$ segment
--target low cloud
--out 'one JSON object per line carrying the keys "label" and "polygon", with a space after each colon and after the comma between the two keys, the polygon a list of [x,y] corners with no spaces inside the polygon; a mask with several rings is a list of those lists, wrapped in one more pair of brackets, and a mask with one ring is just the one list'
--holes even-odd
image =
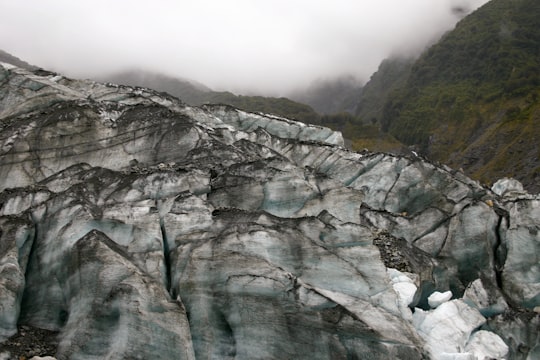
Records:
{"label": "low cloud", "polygon": [[316,80],[351,75],[359,79],[368,79],[382,60],[392,54],[418,52],[454,26],[461,16],[484,4],[488,0],[380,0],[364,1],[342,0],[327,1],[317,0],[233,0],[229,1],[209,0],[186,1],[158,0],[153,1],[125,0],[106,1],[32,0],[18,1],[0,0],[0,48],[37,65],[78,77],[91,77],[132,68],[143,69],[196,80],[215,89],[225,89],[241,92],[256,92],[277,95],[308,85]]}

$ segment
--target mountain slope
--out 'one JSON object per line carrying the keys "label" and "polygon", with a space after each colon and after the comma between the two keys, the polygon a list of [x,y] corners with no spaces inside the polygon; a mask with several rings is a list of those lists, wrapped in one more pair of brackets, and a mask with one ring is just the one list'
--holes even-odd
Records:
{"label": "mountain slope", "polygon": [[513,176],[523,181],[527,188],[533,191],[540,191],[540,132],[537,126],[540,120],[540,2],[533,0],[493,0],[458,23],[456,27],[422,55],[415,63],[405,85],[391,95],[385,106],[381,124],[383,129],[408,145],[414,145],[426,155],[456,167],[462,167],[475,178],[486,181],[504,176]]}
{"label": "mountain slope", "polygon": [[35,70],[38,68],[35,66],[31,65],[28,63],[20,59],[1,49],[0,50],[0,62],[3,62],[11,64],[16,66],[22,68],[29,70]]}
{"label": "mountain slope", "polygon": [[182,100],[191,105],[197,106],[204,104],[225,104],[240,108],[247,111],[274,114],[285,117],[308,123],[315,124],[319,123],[319,116],[310,106],[296,102],[284,97],[278,98],[272,97],[236,95],[230,92],[224,91],[214,91],[204,85],[196,83],[192,81],[160,74],[144,71],[128,71],[121,73],[111,74],[99,80],[128,85],[145,87],[166,92]]}
{"label": "mountain slope", "polygon": [[316,111],[321,114],[334,114],[344,112],[354,113],[357,100],[362,92],[362,87],[358,79],[351,76],[345,76],[330,80],[320,80],[316,81],[306,89],[292,93],[288,96],[293,100],[310,105]]}
{"label": "mountain slope", "polygon": [[390,94],[395,90],[403,87],[406,82],[415,59],[413,58],[394,57],[383,60],[376,72],[371,77],[364,87],[362,93],[356,106],[356,114],[364,124],[381,124],[384,106]]}
{"label": "mountain slope", "polygon": [[168,76],[163,74],[140,70],[131,70],[110,74],[106,76],[102,76],[99,80],[123,85],[144,87],[166,92],[177,97],[190,104],[195,105],[199,105],[205,103],[207,94],[211,89],[203,85],[190,80]]}

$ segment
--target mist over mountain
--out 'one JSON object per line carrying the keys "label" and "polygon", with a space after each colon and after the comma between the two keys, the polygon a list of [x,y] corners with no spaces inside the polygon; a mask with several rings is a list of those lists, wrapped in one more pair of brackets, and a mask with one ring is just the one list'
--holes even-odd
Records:
{"label": "mist over mountain", "polygon": [[284,97],[269,97],[257,96],[237,95],[227,91],[215,91],[203,85],[193,81],[139,70],[126,72],[116,73],[100,77],[100,80],[125,85],[145,87],[170,94],[180,99],[188,104],[196,106],[206,104],[224,104],[237,107],[246,111],[273,114],[312,124],[316,124],[320,123],[320,115],[316,112],[308,105],[296,102]]}
{"label": "mist over mountain", "polygon": [[227,91],[245,95],[286,96],[295,90],[308,88],[316,81],[338,79],[351,76],[363,82],[368,79],[383,59],[393,54],[418,53],[453,27],[459,19],[488,0],[392,0],[370,1],[337,0],[332,2],[299,0],[293,2],[282,0],[268,2],[239,0],[228,3],[216,0],[189,2],[161,0],[146,2],[138,0],[129,2],[97,0],[90,3],[60,0],[50,1],[0,1],[0,48],[42,67],[80,78],[96,78],[105,74],[140,69],[173,77],[193,79],[217,91]]}
{"label": "mist over mountain", "polygon": [[289,97],[294,100],[310,105],[318,112],[322,114],[332,114],[342,112],[354,113],[357,103],[359,97],[362,92],[362,88],[364,81],[361,81],[352,76],[346,76],[328,80],[319,80],[314,82],[307,88],[290,93]]}
{"label": "mist over mountain", "polygon": [[190,104],[197,105],[206,103],[206,94],[213,90],[204,85],[191,80],[178,77],[173,77],[165,75],[161,73],[145,71],[140,69],[107,74],[103,74],[95,79],[114,83],[132,86],[138,86],[150,88],[169,93],[177,97]]}

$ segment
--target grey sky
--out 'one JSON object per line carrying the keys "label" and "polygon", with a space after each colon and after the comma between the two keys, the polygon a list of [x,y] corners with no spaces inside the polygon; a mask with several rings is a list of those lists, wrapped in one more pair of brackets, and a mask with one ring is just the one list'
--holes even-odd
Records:
{"label": "grey sky", "polygon": [[215,89],[226,89],[242,92],[258,91],[269,94],[283,94],[292,89],[304,87],[316,79],[325,79],[345,75],[353,75],[362,80],[367,80],[376,69],[381,60],[393,53],[415,52],[454,26],[458,18],[451,10],[453,6],[474,9],[488,1],[484,0],[211,0],[174,1],[170,0],[95,0],[91,1],[55,0],[0,0],[0,48],[37,65],[78,77],[87,77],[128,68],[142,68],[196,80]]}

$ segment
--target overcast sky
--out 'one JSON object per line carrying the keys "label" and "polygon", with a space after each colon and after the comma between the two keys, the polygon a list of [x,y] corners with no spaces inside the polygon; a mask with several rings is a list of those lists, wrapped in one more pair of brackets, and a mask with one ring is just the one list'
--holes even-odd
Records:
{"label": "overcast sky", "polygon": [[351,75],[366,81],[383,59],[394,53],[415,52],[454,26],[460,18],[451,9],[458,7],[473,10],[488,0],[170,0],[77,0],[0,0],[0,48],[31,63],[76,77],[88,77],[129,68],[142,68],[196,80],[212,88],[280,95],[292,89],[307,86],[314,80]]}

